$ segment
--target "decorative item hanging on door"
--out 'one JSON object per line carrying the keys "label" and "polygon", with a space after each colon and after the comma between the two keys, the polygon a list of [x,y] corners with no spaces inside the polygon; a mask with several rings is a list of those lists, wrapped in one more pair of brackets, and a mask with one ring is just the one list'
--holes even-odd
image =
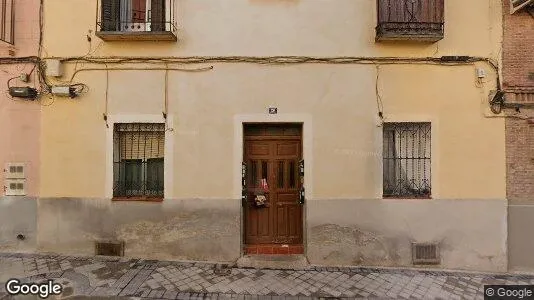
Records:
{"label": "decorative item hanging on door", "polygon": [[299,174],[301,183],[301,187],[299,193],[299,204],[303,205],[305,201],[305,197],[304,178],[304,160],[300,160],[299,163]]}
{"label": "decorative item hanging on door", "polygon": [[269,191],[267,180],[267,179],[264,178],[259,181],[258,186],[255,190],[255,203],[256,207],[265,207],[267,203],[267,195],[266,195]]}
{"label": "decorative item hanging on door", "polygon": [[246,163],[243,162],[242,165],[242,206],[245,206],[247,202],[247,196],[246,183],[247,167]]}

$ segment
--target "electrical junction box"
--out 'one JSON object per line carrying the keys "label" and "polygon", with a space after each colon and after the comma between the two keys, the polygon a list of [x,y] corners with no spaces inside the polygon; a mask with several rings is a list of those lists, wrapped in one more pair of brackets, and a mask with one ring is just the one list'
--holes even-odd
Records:
{"label": "electrical junction box", "polygon": [[23,73],[19,75],[19,80],[23,82],[28,82],[29,80],[29,75],[24,73]]}
{"label": "electrical junction box", "polygon": [[76,97],[75,88],[73,88],[69,86],[55,86],[53,87],[52,88],[51,93],[56,96],[65,97],[69,97],[73,98]]}
{"label": "electrical junction box", "polygon": [[6,163],[5,166],[4,171],[5,173],[4,177],[8,179],[25,179],[25,164],[23,163]]}
{"label": "electrical junction box", "polygon": [[60,60],[56,59],[46,59],[46,76],[56,77],[60,77],[63,75],[62,70],[62,64]]}
{"label": "electrical junction box", "polygon": [[25,187],[26,183],[25,174],[25,163],[5,163],[4,174],[5,180],[4,191],[6,196],[22,196],[26,195]]}
{"label": "electrical junction box", "polygon": [[38,93],[36,89],[29,87],[11,87],[10,86],[9,91],[10,96],[20,98],[24,98],[33,100],[37,97]]}
{"label": "electrical junction box", "polygon": [[24,179],[6,179],[5,181],[4,192],[6,196],[25,196],[26,194],[26,189],[25,187],[26,183]]}
{"label": "electrical junction box", "polygon": [[481,68],[477,68],[476,71],[477,77],[480,79],[485,78],[487,75],[485,69]]}

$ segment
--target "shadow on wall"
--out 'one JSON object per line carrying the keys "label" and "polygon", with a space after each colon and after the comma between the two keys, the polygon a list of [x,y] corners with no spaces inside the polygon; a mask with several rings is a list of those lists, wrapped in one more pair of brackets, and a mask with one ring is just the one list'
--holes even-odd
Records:
{"label": "shadow on wall", "polygon": [[329,265],[340,265],[338,264],[355,265],[394,266],[406,264],[410,262],[402,261],[403,257],[411,256],[410,248],[411,244],[407,237],[388,238],[381,236],[369,231],[364,231],[356,227],[346,227],[333,224],[323,224],[311,228],[310,233],[311,234],[309,252],[309,257],[316,257],[322,264]]}

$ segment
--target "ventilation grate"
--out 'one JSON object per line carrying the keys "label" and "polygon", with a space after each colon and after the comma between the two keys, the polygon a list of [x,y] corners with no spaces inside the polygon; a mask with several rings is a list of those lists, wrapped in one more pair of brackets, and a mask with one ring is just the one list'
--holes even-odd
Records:
{"label": "ventilation grate", "polygon": [[96,255],[111,256],[124,256],[124,241],[98,241],[96,242],[95,243],[95,251]]}
{"label": "ventilation grate", "polygon": [[412,243],[412,252],[413,264],[417,265],[418,264],[430,264],[435,265],[440,264],[440,258],[439,245],[435,243]]}

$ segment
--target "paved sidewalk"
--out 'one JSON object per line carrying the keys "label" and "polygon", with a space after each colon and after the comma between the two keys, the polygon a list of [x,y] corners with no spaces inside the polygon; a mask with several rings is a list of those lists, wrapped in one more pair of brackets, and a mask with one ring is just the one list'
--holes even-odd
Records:
{"label": "paved sidewalk", "polygon": [[33,283],[53,279],[64,286],[63,294],[57,298],[66,299],[83,299],[89,296],[93,299],[100,297],[106,298],[197,299],[273,299],[345,298],[416,299],[483,299],[483,285],[492,284],[534,284],[534,276],[504,275],[496,275],[476,273],[442,272],[363,268],[333,268],[311,267],[304,271],[282,270],[263,270],[229,267],[206,263],[192,263],[99,257],[75,257],[56,255],[0,254],[0,299],[10,299],[5,290],[5,283],[10,277]]}

